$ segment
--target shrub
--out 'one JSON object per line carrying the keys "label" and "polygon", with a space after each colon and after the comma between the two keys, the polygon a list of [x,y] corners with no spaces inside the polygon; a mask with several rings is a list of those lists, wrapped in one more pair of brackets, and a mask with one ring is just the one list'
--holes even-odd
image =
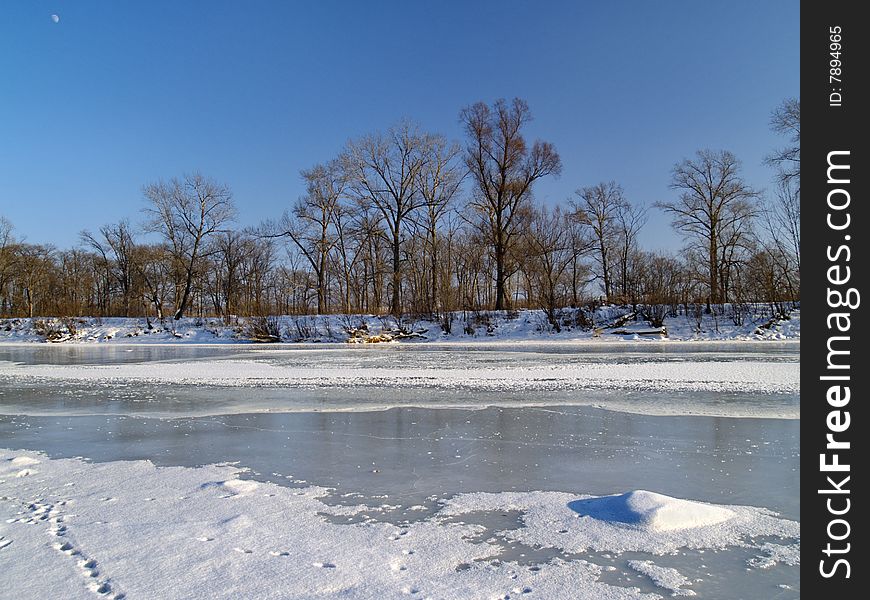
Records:
{"label": "shrub", "polygon": [[248,336],[252,341],[266,343],[281,342],[281,331],[279,319],[276,317],[264,317],[253,317],[248,324]]}

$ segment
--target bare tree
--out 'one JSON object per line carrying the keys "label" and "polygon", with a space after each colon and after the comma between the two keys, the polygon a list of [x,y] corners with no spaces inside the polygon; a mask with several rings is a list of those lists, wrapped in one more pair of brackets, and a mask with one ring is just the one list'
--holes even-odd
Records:
{"label": "bare tree", "polygon": [[613,278],[617,256],[621,245],[619,239],[621,231],[621,213],[626,210],[627,203],[622,187],[613,180],[577,190],[575,194],[579,199],[573,203],[577,220],[591,235],[595,244],[595,259],[599,270],[597,275],[600,279],[608,302],[613,298]]}
{"label": "bare tree", "polygon": [[419,192],[418,179],[426,158],[425,147],[427,136],[422,135],[414,124],[404,121],[384,134],[373,134],[349,143],[341,158],[343,164],[350,196],[364,207],[373,206],[385,223],[392,254],[392,267],[390,312],[397,317],[401,312],[402,256],[402,243],[409,216],[424,204],[423,196]]}
{"label": "bare tree", "polygon": [[247,232],[243,232],[230,230],[221,232],[214,236],[212,243],[214,247],[213,257],[214,273],[214,280],[211,287],[212,301],[216,312],[222,315],[228,323],[231,316],[236,313],[241,304],[242,288],[246,273],[246,267],[251,257],[257,250],[257,240]]}
{"label": "bare tree", "polygon": [[48,290],[50,277],[55,268],[53,260],[55,253],[54,247],[47,245],[19,244],[18,248],[19,252],[19,258],[17,262],[18,276],[22,286],[27,316],[33,318],[36,314],[36,308],[40,302],[49,300]]}
{"label": "bare tree", "polygon": [[564,214],[558,206],[551,210],[544,206],[534,208],[529,226],[523,236],[524,247],[527,251],[525,263],[529,279],[535,292],[530,300],[537,303],[546,313],[548,321],[555,331],[560,331],[560,325],[557,318],[557,309],[565,304],[565,299],[570,288],[567,272],[572,263],[575,250],[571,234],[571,217]]}
{"label": "bare tree", "polygon": [[632,270],[633,256],[639,251],[637,240],[640,231],[647,222],[647,209],[642,205],[635,205],[627,202],[619,205],[616,216],[618,234],[617,263],[620,287],[620,292],[624,297],[628,295],[630,289],[637,290],[638,281],[630,281],[637,276]]}
{"label": "bare tree", "polygon": [[18,255],[16,251],[16,241],[12,233],[13,229],[13,225],[6,217],[0,216],[0,314],[5,314],[11,311],[12,297],[12,293],[9,287],[12,280],[16,272],[16,266]]}
{"label": "bare tree", "polygon": [[289,237],[309,264],[315,275],[317,282],[317,313],[321,314],[327,311],[327,273],[330,255],[339,240],[336,230],[335,220],[340,207],[339,203],[346,187],[340,164],[335,160],[300,172],[306,183],[307,193],[296,203],[291,212],[285,212],[279,227],[279,231],[267,234],[268,237]]}
{"label": "bare tree", "polygon": [[167,300],[172,254],[166,245],[140,245],[135,248],[136,258],[134,265],[142,281],[142,291],[143,307],[146,317],[148,328],[152,326],[146,307],[149,303],[154,309],[155,317],[162,323],[164,319],[164,307]]}
{"label": "bare tree", "polygon": [[774,132],[788,137],[789,145],[776,150],[765,158],[765,163],[775,168],[777,172],[777,179],[783,184],[796,184],[795,188],[799,196],[800,186],[800,100],[796,98],[787,98],[771,113],[770,126]]}
{"label": "bare tree", "polygon": [[192,174],[180,179],[174,178],[167,183],[162,181],[146,185],[143,193],[152,205],[145,209],[150,218],[150,229],[161,233],[168,244],[182,280],[180,294],[176,293],[175,320],[183,317],[189,302],[195,275],[206,252],[206,243],[211,235],[221,231],[235,217],[235,209],[229,188],[199,174]]}
{"label": "bare tree", "polygon": [[[124,316],[130,316],[134,273],[135,269],[133,264],[135,243],[129,221],[123,220],[118,223],[101,227],[99,236],[95,236],[88,231],[83,231],[80,237],[85,244],[99,254],[105,270],[107,281],[107,294],[111,292],[108,282],[109,278],[113,279],[121,291]],[[110,309],[106,300],[106,310]]]}
{"label": "bare tree", "polygon": [[708,305],[722,302],[720,274],[722,251],[729,241],[729,235],[749,225],[757,211],[754,201],[760,195],[739,177],[740,163],[732,153],[724,151],[699,150],[694,160],[687,159],[674,166],[670,188],[681,192],[679,200],[668,202],[659,202],[655,205],[673,217],[672,225],[688,238],[701,244],[706,251],[709,290]]}
{"label": "bare tree", "polygon": [[465,175],[464,165],[459,162],[461,148],[458,144],[450,143],[441,135],[430,135],[424,147],[426,152],[419,179],[419,191],[423,201],[423,209],[414,221],[424,232],[425,245],[429,258],[429,296],[428,300],[429,312],[434,313],[439,310],[438,300],[439,260],[439,233],[442,222],[452,206],[452,202],[459,190]]}
{"label": "bare tree", "polygon": [[558,175],[561,170],[561,159],[550,142],[536,141],[529,149],[521,130],[533,117],[525,101],[516,98],[510,103],[500,98],[490,106],[480,101],[462,110],[460,116],[468,138],[466,150],[466,163],[474,184],[473,206],[483,218],[486,225],[487,242],[491,245],[495,257],[496,310],[503,310],[507,304],[506,285],[510,273],[508,263],[510,251],[518,233],[517,218],[521,209],[530,200],[533,182],[550,174]]}

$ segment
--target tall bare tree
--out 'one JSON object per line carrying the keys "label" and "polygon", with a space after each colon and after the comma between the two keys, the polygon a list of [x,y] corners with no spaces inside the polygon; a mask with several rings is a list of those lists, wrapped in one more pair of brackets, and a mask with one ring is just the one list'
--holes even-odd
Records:
{"label": "tall bare tree", "polygon": [[182,179],[174,178],[168,182],[159,181],[144,186],[144,195],[151,205],[145,209],[150,218],[149,225],[152,231],[158,231],[163,235],[170,248],[182,278],[180,294],[176,294],[177,298],[174,317],[177,320],[183,317],[189,302],[195,275],[206,252],[206,243],[213,234],[221,231],[235,216],[235,210],[230,189],[225,185],[218,183],[199,174],[185,175]]}
{"label": "tall bare tree", "polygon": [[419,178],[419,192],[423,200],[423,208],[415,220],[416,224],[421,228],[424,234],[425,245],[429,260],[429,312],[434,313],[439,310],[439,274],[442,269],[439,260],[439,234],[442,222],[452,207],[452,203],[458,192],[466,173],[464,165],[460,162],[461,148],[458,144],[448,142],[442,135],[430,135],[424,146],[425,153],[423,166]]}
{"label": "tall bare tree", "polygon": [[[93,234],[86,230],[82,232],[80,236],[85,245],[91,248],[99,254],[104,265],[107,279],[112,278],[120,290],[124,316],[130,316],[132,299],[133,279],[136,270],[133,262],[135,258],[135,243],[132,230],[127,220],[122,220],[118,223],[102,226],[98,236]],[[107,289],[107,294],[112,290]]]}
{"label": "tall bare tree", "polygon": [[427,139],[412,122],[405,121],[391,128],[386,134],[373,134],[349,143],[341,158],[343,164],[350,196],[363,207],[373,207],[384,221],[392,253],[392,268],[390,312],[397,317],[401,312],[402,261],[402,243],[410,215],[424,204],[424,198],[419,192],[418,179],[426,159],[425,146]]}
{"label": "tall bare tree", "polygon": [[486,225],[487,242],[492,246],[495,262],[496,310],[505,309],[507,304],[506,284],[510,273],[508,262],[510,251],[518,233],[517,218],[522,208],[530,200],[533,183],[544,176],[560,174],[561,160],[553,145],[549,142],[537,141],[529,148],[521,130],[533,118],[525,100],[515,98],[511,103],[499,98],[491,107],[481,101],[463,109],[460,114],[460,120],[464,126],[468,141],[466,148],[466,164],[474,184],[474,195],[472,205],[482,217]]}
{"label": "tall bare tree", "polygon": [[618,233],[617,262],[618,279],[620,292],[623,296],[630,295],[628,291],[637,287],[637,282],[630,279],[636,278],[636,274],[632,272],[633,257],[638,251],[638,235],[647,221],[648,214],[645,206],[626,202],[620,205],[617,211],[616,217]]}
{"label": "tall bare tree", "polygon": [[317,313],[321,314],[327,311],[327,278],[330,255],[339,240],[336,230],[336,216],[340,208],[340,201],[345,189],[344,175],[338,161],[331,161],[301,172],[301,176],[306,183],[307,194],[298,200],[291,212],[285,212],[277,232],[269,233],[269,237],[283,236],[290,239],[309,264],[315,275],[317,282]]}
{"label": "tall bare tree", "polygon": [[720,270],[723,250],[734,240],[734,234],[749,226],[757,211],[755,200],[760,195],[740,178],[740,162],[731,152],[723,151],[699,150],[694,160],[685,159],[673,167],[671,188],[680,192],[678,200],[667,202],[657,202],[656,206],[672,216],[672,225],[688,238],[699,243],[706,253],[709,291],[708,305],[722,303]]}
{"label": "tall bare tree", "polygon": [[598,266],[598,273],[607,301],[612,300],[613,292],[614,265],[619,250],[620,224],[619,216],[627,204],[622,187],[613,180],[577,190],[574,194],[579,198],[573,203],[576,217],[583,228],[588,230],[595,243],[595,260]]}

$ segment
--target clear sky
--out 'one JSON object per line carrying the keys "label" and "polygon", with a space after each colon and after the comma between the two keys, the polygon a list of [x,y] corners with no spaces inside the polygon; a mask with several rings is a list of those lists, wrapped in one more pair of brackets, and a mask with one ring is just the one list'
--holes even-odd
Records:
{"label": "clear sky", "polygon": [[[700,148],[729,149],[743,161],[745,179],[757,187],[772,188],[770,170],[761,164],[764,155],[784,141],[768,130],[769,112],[785,98],[799,96],[799,3],[795,1],[616,1],[612,2],[471,0],[337,1],[3,0],[0,11],[0,211],[29,242],[76,245],[80,230],[125,218],[141,221],[142,184],[196,170],[230,185],[244,226],[278,215],[303,192],[298,171],[335,156],[348,138],[384,128],[406,116],[451,138],[462,139],[457,112],[470,103],[518,96],[527,100],[535,117],[527,135],[552,141],[564,160],[562,177],[538,185],[536,196],[547,201],[563,201],[578,187],[612,179],[622,183],[631,201],[648,203],[675,196],[668,188],[671,166]],[[641,241],[649,249],[675,249],[681,241],[654,209]]]}

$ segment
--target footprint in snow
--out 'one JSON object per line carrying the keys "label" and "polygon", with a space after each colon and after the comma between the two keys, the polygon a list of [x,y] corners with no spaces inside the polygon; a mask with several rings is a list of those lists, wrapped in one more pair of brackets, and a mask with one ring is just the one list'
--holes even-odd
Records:
{"label": "footprint in snow", "polygon": [[86,577],[94,578],[99,576],[99,572],[97,568],[97,561],[93,559],[88,559],[80,562],[79,565],[85,573]]}
{"label": "footprint in snow", "polygon": [[319,568],[325,568],[329,569],[334,568],[337,566],[335,564],[328,562],[316,562],[312,563],[313,566]]}
{"label": "footprint in snow", "polygon": [[103,595],[108,595],[111,591],[111,585],[107,582],[95,582],[89,586],[95,593]]}
{"label": "footprint in snow", "polygon": [[246,554],[251,554],[253,551],[249,549],[244,549],[239,547],[235,547],[234,550],[235,551],[239,553]]}

